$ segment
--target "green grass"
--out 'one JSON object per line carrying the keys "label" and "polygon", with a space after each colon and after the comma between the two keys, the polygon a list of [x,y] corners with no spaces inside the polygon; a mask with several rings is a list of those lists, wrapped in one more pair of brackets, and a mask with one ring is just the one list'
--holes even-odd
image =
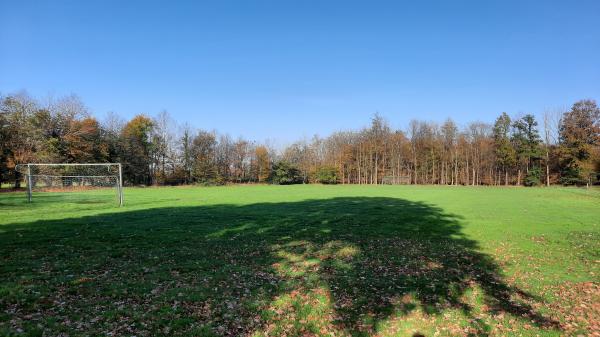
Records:
{"label": "green grass", "polygon": [[117,208],[105,202],[114,196],[109,191],[35,194],[33,204],[26,204],[23,193],[0,193],[0,335],[54,336],[58,335],[215,336],[437,336],[484,335],[549,336],[588,334],[599,329],[600,273],[600,190],[565,188],[489,188],[411,186],[304,186],[257,186],[154,188],[126,188],[124,208]]}

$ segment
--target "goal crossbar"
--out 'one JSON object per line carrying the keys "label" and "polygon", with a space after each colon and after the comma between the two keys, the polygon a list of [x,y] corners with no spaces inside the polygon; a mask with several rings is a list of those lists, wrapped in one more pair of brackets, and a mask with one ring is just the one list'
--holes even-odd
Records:
{"label": "goal crossbar", "polygon": [[22,167],[33,166],[119,166],[122,164],[118,163],[28,163],[26,164],[20,164],[17,166],[24,166]]}
{"label": "goal crossbar", "polygon": [[56,175],[36,174],[32,174],[31,177],[43,177],[64,178],[118,178],[118,176],[116,175]]}

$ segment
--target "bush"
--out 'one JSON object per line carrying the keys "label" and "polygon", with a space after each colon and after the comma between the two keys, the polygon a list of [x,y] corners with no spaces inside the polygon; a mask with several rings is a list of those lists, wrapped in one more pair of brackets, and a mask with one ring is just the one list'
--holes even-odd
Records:
{"label": "bush", "polygon": [[317,170],[316,175],[316,179],[319,183],[326,184],[337,184],[338,182],[338,172],[336,168],[332,167],[321,167]]}
{"label": "bush", "polygon": [[564,185],[585,185],[586,183],[585,179],[582,178],[581,169],[575,165],[571,165],[573,166],[568,166],[564,168],[561,172],[560,183]]}
{"label": "bush", "polygon": [[300,170],[292,164],[285,161],[279,161],[273,165],[270,178],[271,183],[281,185],[298,184],[303,182],[302,176]]}
{"label": "bush", "polygon": [[541,169],[536,167],[529,170],[524,180],[524,185],[527,186],[539,186],[541,183],[540,177],[541,177]]}

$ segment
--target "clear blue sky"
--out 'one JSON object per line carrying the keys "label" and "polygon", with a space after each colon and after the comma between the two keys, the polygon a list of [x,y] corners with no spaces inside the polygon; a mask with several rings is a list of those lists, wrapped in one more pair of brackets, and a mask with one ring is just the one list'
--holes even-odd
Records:
{"label": "clear blue sky", "polygon": [[475,120],[492,121],[500,112],[540,114],[544,109],[565,107],[582,98],[600,98],[600,1],[405,1],[225,1],[46,1],[0,0],[0,92],[5,94],[25,89],[33,96],[78,94],[99,118],[111,109],[127,118],[139,113],[153,114],[165,108],[179,122],[188,121],[196,127],[262,140],[269,138],[285,143],[298,138],[366,125],[374,112],[379,111],[394,127],[403,128],[414,118],[439,121],[452,116],[459,124]]}

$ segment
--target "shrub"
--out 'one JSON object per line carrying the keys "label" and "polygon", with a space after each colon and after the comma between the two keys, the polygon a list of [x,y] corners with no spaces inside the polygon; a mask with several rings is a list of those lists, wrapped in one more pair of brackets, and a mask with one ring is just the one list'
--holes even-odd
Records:
{"label": "shrub", "polygon": [[338,182],[338,172],[336,168],[332,167],[321,167],[317,170],[316,175],[316,179],[319,183],[326,184],[337,184]]}
{"label": "shrub", "polygon": [[541,177],[541,172],[540,168],[536,167],[531,169],[530,169],[526,176],[524,180],[524,185],[527,186],[537,186],[541,184],[540,175]]}
{"label": "shrub", "polygon": [[285,161],[279,161],[272,166],[270,178],[271,183],[281,185],[298,184],[303,182],[300,170],[290,163]]}
{"label": "shrub", "polygon": [[564,167],[561,172],[560,183],[564,185],[583,185],[587,182],[582,178],[581,170],[578,166],[574,165]]}

